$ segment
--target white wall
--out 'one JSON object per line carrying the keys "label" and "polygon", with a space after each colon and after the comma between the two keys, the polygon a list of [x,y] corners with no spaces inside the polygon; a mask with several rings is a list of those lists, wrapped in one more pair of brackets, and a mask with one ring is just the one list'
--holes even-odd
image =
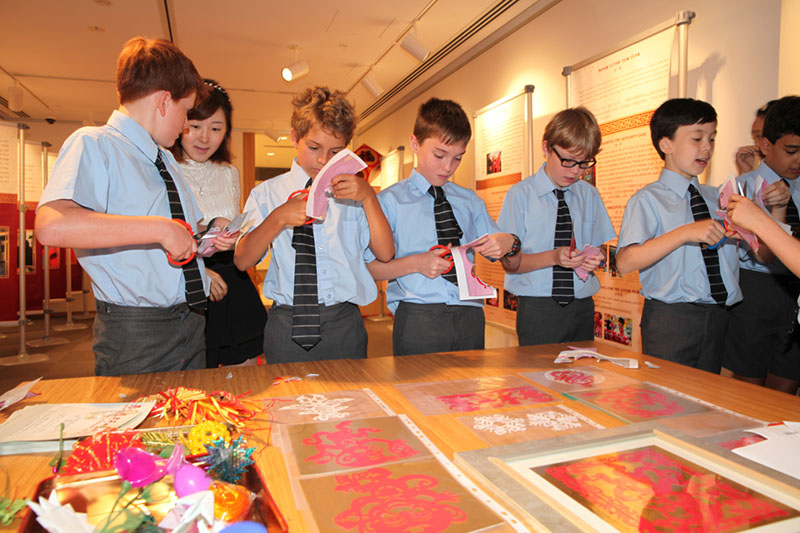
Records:
{"label": "white wall", "polygon": [[[417,106],[431,96],[457,100],[471,117],[475,111],[505,96],[518,93],[527,84],[534,84],[534,127],[535,165],[541,164],[542,158],[538,147],[544,127],[551,116],[565,107],[565,86],[561,71],[564,66],[574,64],[616,46],[620,42],[674,17],[679,11],[692,10],[698,15],[689,28],[689,59],[688,96],[707,100],[715,106],[720,118],[715,159],[712,164],[710,183],[719,184],[733,172],[733,154],[739,145],[749,143],[750,128],[755,109],[768,100],[778,96],[778,59],[781,0],[695,0],[691,2],[674,0],[650,1],[618,0],[563,0],[559,4],[508,37],[399,110],[357,136],[355,146],[365,142],[383,154],[400,144],[407,145]],[[455,177],[456,182],[472,187],[474,163],[473,151],[469,149]]]}
{"label": "white wall", "polygon": [[800,0],[782,0],[782,7],[780,28],[781,36],[779,62],[779,74],[778,83],[779,95],[800,94],[800,61],[798,57],[800,49],[800,32],[798,28],[800,24]]}

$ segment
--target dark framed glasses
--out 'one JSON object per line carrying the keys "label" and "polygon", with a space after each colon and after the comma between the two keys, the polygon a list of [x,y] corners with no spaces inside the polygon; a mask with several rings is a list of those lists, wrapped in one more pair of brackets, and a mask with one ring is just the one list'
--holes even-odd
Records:
{"label": "dark framed glasses", "polygon": [[591,168],[596,165],[597,161],[593,157],[593,159],[583,161],[579,161],[572,159],[562,157],[555,147],[553,145],[552,150],[557,156],[561,163],[562,167],[567,168],[573,168],[577,166],[581,169],[587,169]]}

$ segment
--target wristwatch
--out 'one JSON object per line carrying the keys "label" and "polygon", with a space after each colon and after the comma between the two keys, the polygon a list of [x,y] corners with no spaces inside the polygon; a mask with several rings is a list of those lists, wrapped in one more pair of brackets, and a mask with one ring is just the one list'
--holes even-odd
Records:
{"label": "wristwatch", "polygon": [[515,234],[511,234],[514,239],[511,249],[504,257],[509,258],[518,255],[521,250],[521,241],[519,237]]}

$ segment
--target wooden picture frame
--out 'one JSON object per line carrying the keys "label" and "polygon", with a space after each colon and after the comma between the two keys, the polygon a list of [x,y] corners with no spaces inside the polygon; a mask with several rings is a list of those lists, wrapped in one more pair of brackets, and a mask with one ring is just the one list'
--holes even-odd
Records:
{"label": "wooden picture frame", "polygon": [[[615,428],[458,453],[454,462],[487,491],[505,505],[533,530],[560,532],[598,531],[638,531],[644,522],[653,520],[653,511],[662,516],[666,499],[679,502],[672,507],[684,516],[696,509],[698,516],[708,519],[718,507],[726,511],[725,524],[732,524],[737,520],[756,524],[760,531],[800,532],[800,480],[745,459],[723,448],[660,425],[655,421]],[[752,515],[731,519],[729,500],[712,499],[720,495],[740,494],[743,511]],[[625,470],[627,466],[640,464],[628,460],[644,453],[666,456],[667,463],[650,463],[650,456],[634,470]],[[751,528],[747,525],[739,528],[726,526],[719,531],[741,531]],[[631,497],[632,492],[641,495],[650,491],[652,499]],[[662,472],[669,481],[666,486],[676,490],[664,491]],[[619,525],[625,516],[633,517],[633,523]],[[557,476],[565,472],[575,474],[575,478]],[[686,481],[685,485],[674,483],[679,478]],[[639,509],[639,519],[631,511]]]}

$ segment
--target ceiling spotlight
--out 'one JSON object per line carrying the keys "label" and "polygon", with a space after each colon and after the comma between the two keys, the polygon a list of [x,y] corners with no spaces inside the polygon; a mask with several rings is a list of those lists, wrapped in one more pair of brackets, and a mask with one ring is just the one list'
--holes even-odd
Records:
{"label": "ceiling spotlight", "polygon": [[18,86],[15,81],[15,85],[8,87],[9,94],[8,103],[8,107],[10,111],[18,112],[23,110],[23,98],[24,92],[22,88]]}
{"label": "ceiling spotlight", "polygon": [[419,40],[416,35],[416,22],[413,28],[413,32],[408,32],[399,45],[407,52],[419,62],[423,62],[428,56],[430,52]]}
{"label": "ceiling spotlight", "polygon": [[281,76],[285,81],[290,82],[301,77],[309,73],[309,67],[307,62],[303,60],[298,61],[297,58],[298,46],[293,45],[289,47],[294,51],[294,60],[293,64],[283,68],[281,72]]}
{"label": "ceiling spotlight", "polygon": [[372,78],[369,72],[361,81],[362,84],[367,90],[374,98],[378,98],[385,90]]}
{"label": "ceiling spotlight", "polygon": [[289,135],[290,131],[288,130],[279,130],[271,128],[265,129],[265,134],[276,143],[280,143],[281,142],[289,139]]}

